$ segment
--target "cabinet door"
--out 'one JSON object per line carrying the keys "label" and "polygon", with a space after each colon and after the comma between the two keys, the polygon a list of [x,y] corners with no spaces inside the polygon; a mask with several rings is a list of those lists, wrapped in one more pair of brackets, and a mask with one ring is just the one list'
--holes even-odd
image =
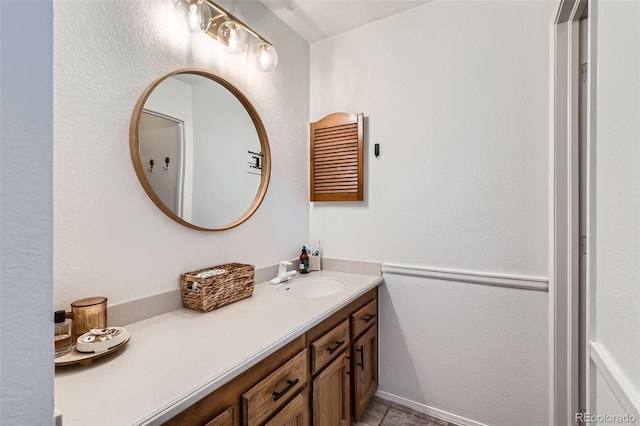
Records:
{"label": "cabinet door", "polygon": [[354,412],[356,421],[360,420],[374,395],[378,385],[378,367],[377,344],[377,326],[375,323],[364,335],[354,342],[352,357],[353,367],[352,371],[354,383]]}
{"label": "cabinet door", "polygon": [[309,426],[309,409],[306,390],[297,396],[278,413],[273,419],[268,422],[265,426]]}
{"label": "cabinet door", "polygon": [[320,374],[313,381],[313,424],[316,426],[347,426],[351,424],[350,403],[349,362],[345,352],[334,361]]}
{"label": "cabinet door", "polygon": [[235,405],[230,407],[220,414],[206,423],[205,426],[235,426],[239,425],[238,406]]}

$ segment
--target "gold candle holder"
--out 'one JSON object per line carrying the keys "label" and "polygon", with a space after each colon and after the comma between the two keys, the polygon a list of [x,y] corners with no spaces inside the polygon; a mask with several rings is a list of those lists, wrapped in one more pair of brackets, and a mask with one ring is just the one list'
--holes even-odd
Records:
{"label": "gold candle holder", "polygon": [[77,337],[93,329],[101,329],[107,327],[107,297],[97,296],[77,300],[71,303],[71,316],[73,320],[73,344],[75,345]]}

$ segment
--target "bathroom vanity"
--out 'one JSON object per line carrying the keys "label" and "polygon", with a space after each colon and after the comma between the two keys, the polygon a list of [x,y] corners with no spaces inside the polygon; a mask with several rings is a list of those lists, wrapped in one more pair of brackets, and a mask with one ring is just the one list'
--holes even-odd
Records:
{"label": "bathroom vanity", "polygon": [[[62,412],[64,425],[120,425],[143,424],[196,425],[299,425],[350,424],[363,414],[377,387],[377,286],[383,282],[380,276],[328,271],[321,271],[279,285],[257,284],[253,296],[209,313],[199,313],[183,308],[125,326],[131,333],[131,341],[121,353],[86,366],[60,368],[55,371],[55,406]],[[332,278],[345,284],[340,291],[320,297],[300,297],[284,292],[282,287],[317,278]],[[109,408],[96,417],[96,405]]]}

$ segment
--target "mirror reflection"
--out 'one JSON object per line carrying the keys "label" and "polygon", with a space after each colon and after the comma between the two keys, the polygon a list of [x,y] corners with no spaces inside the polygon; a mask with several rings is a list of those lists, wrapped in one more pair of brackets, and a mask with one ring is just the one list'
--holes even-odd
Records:
{"label": "mirror reflection", "polygon": [[247,219],[258,206],[266,190],[270,162],[266,134],[257,114],[246,98],[228,83],[212,75],[202,75],[201,71],[175,73],[154,83],[144,94],[134,115],[132,126],[137,126],[132,143],[132,154],[138,175],[144,188],[155,203],[174,220],[197,229],[218,230],[232,227]]}

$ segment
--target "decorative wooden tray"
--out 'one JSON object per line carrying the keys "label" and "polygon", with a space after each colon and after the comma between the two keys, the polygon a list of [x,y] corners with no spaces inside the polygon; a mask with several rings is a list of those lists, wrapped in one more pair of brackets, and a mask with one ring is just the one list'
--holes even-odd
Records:
{"label": "decorative wooden tray", "polygon": [[64,355],[55,358],[55,366],[62,366],[79,364],[82,365],[87,365],[91,364],[93,360],[110,355],[120,350],[127,344],[131,337],[130,335],[124,341],[104,352],[96,353],[88,353],[78,352],[74,346],[70,352]]}

